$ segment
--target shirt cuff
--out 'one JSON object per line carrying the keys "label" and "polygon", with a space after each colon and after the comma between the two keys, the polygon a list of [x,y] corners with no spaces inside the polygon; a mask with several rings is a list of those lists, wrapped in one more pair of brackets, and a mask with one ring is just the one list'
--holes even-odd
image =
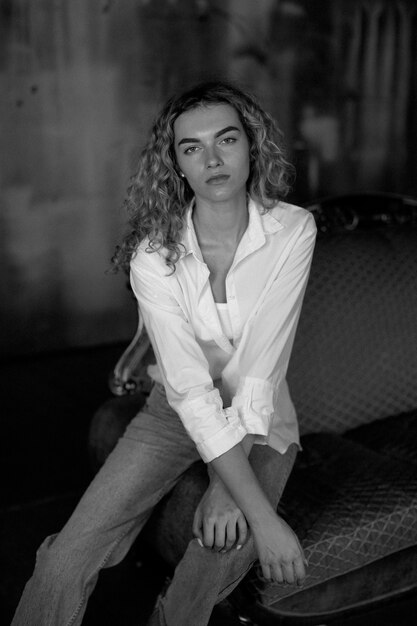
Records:
{"label": "shirt cuff", "polygon": [[248,434],[260,435],[264,437],[268,437],[274,411],[273,397],[274,395],[274,388],[268,381],[251,377],[246,377],[241,379],[236,393],[232,401],[232,407],[236,409],[242,423]]}
{"label": "shirt cuff", "polygon": [[202,459],[207,463],[223,454],[242,441],[244,437],[248,434],[241,422],[237,410],[231,407],[224,409],[220,395],[217,388],[201,396],[184,402],[176,409],[182,418],[183,423],[189,435],[193,440]]}
{"label": "shirt cuff", "polygon": [[198,451],[204,462],[208,463],[226,452],[236,445],[240,443],[248,433],[241,423],[238,416],[237,412],[230,407],[224,410],[228,421],[227,425],[222,429],[203,442],[196,444]]}

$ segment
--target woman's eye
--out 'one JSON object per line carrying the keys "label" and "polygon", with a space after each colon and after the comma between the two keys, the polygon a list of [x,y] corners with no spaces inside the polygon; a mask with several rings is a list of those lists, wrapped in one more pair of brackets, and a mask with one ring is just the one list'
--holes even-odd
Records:
{"label": "woman's eye", "polygon": [[198,146],[190,146],[184,150],[184,154],[190,154],[194,152],[198,149]]}
{"label": "woman's eye", "polygon": [[227,137],[223,139],[222,142],[223,143],[229,144],[237,142],[235,137]]}

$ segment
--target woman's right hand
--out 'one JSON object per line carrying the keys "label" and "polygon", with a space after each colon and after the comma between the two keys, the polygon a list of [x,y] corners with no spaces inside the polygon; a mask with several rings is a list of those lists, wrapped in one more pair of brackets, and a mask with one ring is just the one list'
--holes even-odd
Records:
{"label": "woman's right hand", "polygon": [[251,528],[253,534],[259,560],[261,565],[264,578],[279,583],[297,584],[302,585],[306,576],[306,568],[307,562],[300,544],[296,535],[286,522],[274,513],[269,513],[267,519]]}
{"label": "woman's right hand", "polygon": [[230,494],[221,482],[215,476],[211,478],[210,484],[199,504],[194,515],[193,532],[201,545],[207,548],[226,553],[234,547],[238,550],[246,543],[248,532],[247,522],[242,512],[237,506]]}

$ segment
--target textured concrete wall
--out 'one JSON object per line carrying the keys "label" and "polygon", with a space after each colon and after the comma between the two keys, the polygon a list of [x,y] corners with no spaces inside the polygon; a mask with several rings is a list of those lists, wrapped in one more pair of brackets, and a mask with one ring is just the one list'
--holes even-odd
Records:
{"label": "textured concrete wall", "polygon": [[151,121],[163,101],[173,91],[207,77],[234,77],[255,91],[283,128],[291,153],[299,168],[293,199],[302,201],[329,193],[371,189],[417,193],[416,104],[416,18],[411,1],[279,0],[5,0],[0,5],[0,203],[0,348],[11,354],[128,339],[135,329],[135,309],[122,277],[105,274],[124,221],[121,204],[138,151],[144,141]]}
{"label": "textured concrete wall", "polygon": [[135,308],[125,286],[125,277],[105,275],[112,253],[121,233],[124,215],[120,207],[138,151],[144,142],[149,126],[159,107],[173,89],[201,78],[224,63],[228,24],[224,19],[208,15],[206,4],[195,2],[157,2],[81,0],[36,0],[29,2],[16,0],[2,5],[0,89],[3,95],[0,125],[2,129],[1,164],[0,266],[2,320],[1,341],[6,351],[16,352],[92,344],[128,338],[134,332]]}

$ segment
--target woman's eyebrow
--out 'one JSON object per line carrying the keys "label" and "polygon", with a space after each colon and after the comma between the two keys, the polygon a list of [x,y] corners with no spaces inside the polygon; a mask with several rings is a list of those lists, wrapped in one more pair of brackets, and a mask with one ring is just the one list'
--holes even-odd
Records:
{"label": "woman's eyebrow", "polygon": [[217,132],[215,135],[216,138],[228,132],[233,131],[240,131],[240,129],[234,126],[229,126]]}
{"label": "woman's eyebrow", "polygon": [[[227,127],[215,133],[214,137],[217,138],[222,135],[228,132],[232,131],[236,131],[240,132],[240,128],[233,126],[227,126]],[[196,138],[184,138],[179,141],[178,146],[179,146],[186,143],[200,143],[200,139]]]}

